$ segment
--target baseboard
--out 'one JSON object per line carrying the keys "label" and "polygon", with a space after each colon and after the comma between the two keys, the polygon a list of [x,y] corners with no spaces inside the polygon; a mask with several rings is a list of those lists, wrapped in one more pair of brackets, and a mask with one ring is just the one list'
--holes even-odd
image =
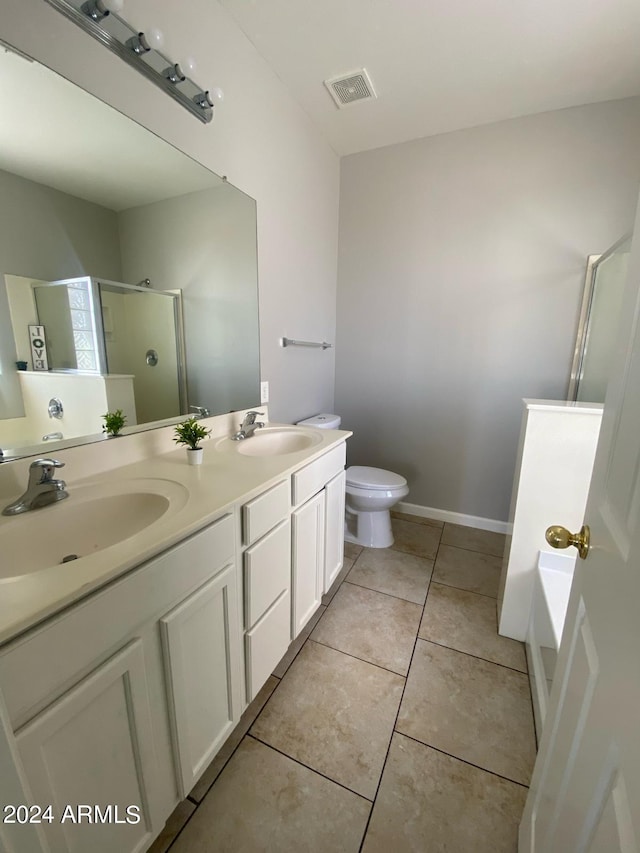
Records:
{"label": "baseboard", "polygon": [[460,525],[473,527],[504,534],[511,533],[512,526],[508,522],[462,514],[455,512],[417,505],[402,501],[395,505],[393,509],[396,511],[436,520]]}

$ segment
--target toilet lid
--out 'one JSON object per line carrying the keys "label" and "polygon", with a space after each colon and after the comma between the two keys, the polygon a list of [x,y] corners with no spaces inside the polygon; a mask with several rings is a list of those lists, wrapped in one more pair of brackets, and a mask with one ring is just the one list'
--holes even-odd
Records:
{"label": "toilet lid", "polygon": [[405,478],[395,473],[382,469],[372,467],[360,466],[352,466],[346,469],[346,483],[358,487],[374,490],[378,489],[383,490],[402,487],[406,486],[407,482]]}

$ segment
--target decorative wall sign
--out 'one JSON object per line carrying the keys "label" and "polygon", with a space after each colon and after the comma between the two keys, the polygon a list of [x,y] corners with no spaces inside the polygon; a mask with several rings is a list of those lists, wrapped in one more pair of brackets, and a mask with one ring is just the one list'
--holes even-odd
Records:
{"label": "decorative wall sign", "polygon": [[28,325],[33,367],[34,370],[48,371],[48,361],[46,348],[45,329],[43,325]]}

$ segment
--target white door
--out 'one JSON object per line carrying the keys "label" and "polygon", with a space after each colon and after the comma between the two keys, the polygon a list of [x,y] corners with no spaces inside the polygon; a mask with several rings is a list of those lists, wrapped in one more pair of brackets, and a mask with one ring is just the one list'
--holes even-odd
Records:
{"label": "white door", "polygon": [[548,713],[520,831],[520,850],[538,853],[611,853],[640,851],[640,301],[640,227],[635,230],[620,340],[629,344],[620,348],[608,389],[585,520],[591,531],[591,549],[585,560],[578,560]]}

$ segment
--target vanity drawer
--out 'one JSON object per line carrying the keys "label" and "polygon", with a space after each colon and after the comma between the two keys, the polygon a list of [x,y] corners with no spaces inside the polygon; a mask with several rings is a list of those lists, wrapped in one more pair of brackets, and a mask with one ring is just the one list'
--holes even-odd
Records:
{"label": "vanity drawer", "polygon": [[290,594],[288,590],[283,593],[251,631],[247,633],[245,639],[246,647],[247,702],[252,701],[273,671],[288,649],[290,641]]}
{"label": "vanity drawer", "polygon": [[291,521],[287,519],[275,528],[244,553],[245,591],[245,624],[248,629],[255,624],[282,592],[290,588],[291,568]]}
{"label": "vanity drawer", "polygon": [[299,471],[292,475],[292,502],[295,507],[304,502],[323,488],[325,484],[344,469],[346,458],[346,442],[342,443]]}
{"label": "vanity drawer", "polygon": [[243,545],[251,545],[280,522],[286,519],[290,511],[290,504],[289,481],[285,480],[253,500],[243,506],[242,510],[243,532]]}

